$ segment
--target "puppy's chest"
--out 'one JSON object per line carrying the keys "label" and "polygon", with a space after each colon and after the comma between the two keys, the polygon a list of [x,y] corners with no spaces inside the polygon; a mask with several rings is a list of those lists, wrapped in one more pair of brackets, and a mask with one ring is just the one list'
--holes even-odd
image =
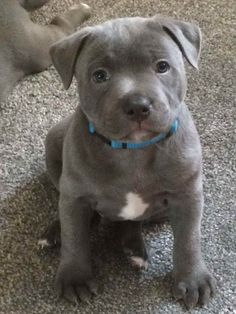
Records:
{"label": "puppy's chest", "polygon": [[149,201],[145,200],[144,199],[140,194],[133,192],[128,192],[125,196],[125,205],[120,208],[120,210],[119,217],[126,220],[133,220],[138,218],[144,215],[150,205],[151,205]]}
{"label": "puppy's chest", "polygon": [[110,186],[105,188],[101,194],[100,201],[98,201],[98,206],[99,212],[105,216],[109,217],[116,219],[133,220],[140,219],[141,217],[145,218],[149,216],[153,213],[153,210],[157,210],[162,207],[163,188],[158,179],[158,176],[154,176],[150,174],[145,174],[141,171],[138,171],[131,176],[125,177],[125,176],[120,180],[115,180]]}

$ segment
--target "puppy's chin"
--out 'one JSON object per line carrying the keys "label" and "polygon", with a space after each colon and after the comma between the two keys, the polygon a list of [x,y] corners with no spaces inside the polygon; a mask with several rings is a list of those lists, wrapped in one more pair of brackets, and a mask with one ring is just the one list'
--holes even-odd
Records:
{"label": "puppy's chin", "polygon": [[152,139],[155,135],[158,135],[150,131],[144,130],[135,130],[122,139],[122,140],[129,141],[138,142]]}

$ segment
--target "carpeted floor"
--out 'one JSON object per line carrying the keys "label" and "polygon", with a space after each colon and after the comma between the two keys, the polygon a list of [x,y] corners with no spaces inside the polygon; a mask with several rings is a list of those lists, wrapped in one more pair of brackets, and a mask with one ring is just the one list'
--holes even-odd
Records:
{"label": "carpeted floor", "polygon": [[[52,66],[48,71],[29,77],[19,84],[7,102],[2,105],[0,120],[0,182],[1,204],[0,227],[0,314],[69,313],[186,313],[184,306],[173,299],[170,292],[172,261],[171,255],[172,235],[169,225],[149,227],[144,229],[151,256],[149,271],[138,273],[131,270],[106,228],[100,228],[98,233],[94,231],[94,266],[103,290],[100,295],[92,300],[90,304],[74,307],[56,298],[53,286],[54,277],[59,258],[58,252],[43,252],[38,249],[37,240],[56,212],[57,196],[45,174],[44,155],[44,140],[48,129],[75,108],[77,101],[75,84],[68,92],[64,91],[55,70]],[[236,313],[235,301],[236,289],[235,193],[235,171],[236,167],[235,158],[236,137],[235,130],[236,113],[235,108],[235,58],[236,51],[233,36],[235,29],[233,14],[234,1],[181,0],[86,0],[94,8],[94,16],[88,23],[93,24],[115,17],[141,15],[147,16],[159,13],[198,22],[203,32],[203,46],[199,73],[189,69],[189,85],[187,101],[195,119],[202,141],[204,161],[204,169],[205,209],[202,228],[202,244],[207,263],[218,281],[218,294],[205,309],[195,309],[190,313]],[[72,1],[64,0],[55,0],[33,15],[34,19],[43,24],[58,12],[65,10]]]}

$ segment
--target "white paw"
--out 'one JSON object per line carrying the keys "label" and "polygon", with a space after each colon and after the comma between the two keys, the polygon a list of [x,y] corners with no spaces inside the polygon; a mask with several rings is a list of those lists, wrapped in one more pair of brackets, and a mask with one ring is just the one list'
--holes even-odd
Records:
{"label": "white paw", "polygon": [[147,270],[148,266],[148,261],[146,261],[142,258],[138,256],[131,256],[130,259],[131,264],[134,268],[138,269],[142,269]]}
{"label": "white paw", "polygon": [[40,239],[38,242],[38,247],[39,245],[40,249],[44,249],[46,247],[50,247],[51,245],[48,241],[47,239]]}

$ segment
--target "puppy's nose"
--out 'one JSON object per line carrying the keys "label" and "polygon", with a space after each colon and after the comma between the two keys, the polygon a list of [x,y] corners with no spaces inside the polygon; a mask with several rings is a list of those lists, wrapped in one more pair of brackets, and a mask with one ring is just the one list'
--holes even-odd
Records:
{"label": "puppy's nose", "polygon": [[132,95],[128,97],[127,98],[123,104],[123,110],[124,112],[130,120],[137,121],[141,121],[145,119],[149,116],[151,108],[152,108],[152,102],[150,98],[146,96],[140,95]]}

